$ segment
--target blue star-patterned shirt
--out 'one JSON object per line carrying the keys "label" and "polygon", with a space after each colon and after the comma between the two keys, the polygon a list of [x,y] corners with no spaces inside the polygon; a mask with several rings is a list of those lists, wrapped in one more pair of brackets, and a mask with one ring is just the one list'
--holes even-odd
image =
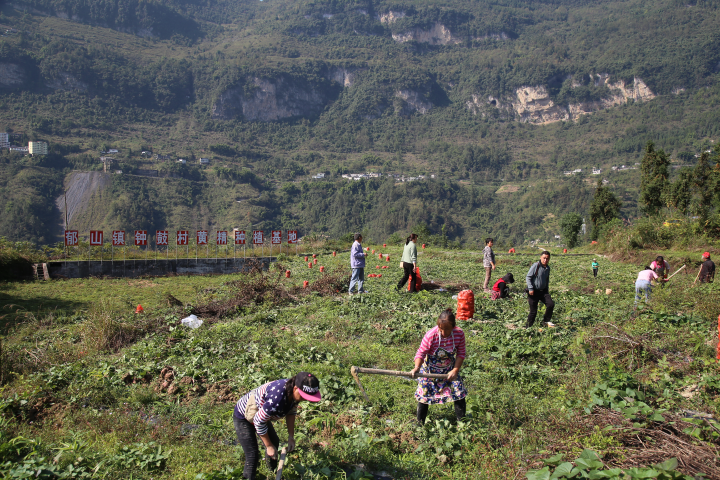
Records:
{"label": "blue star-patterned shirt", "polygon": [[234,417],[241,419],[245,418],[245,411],[251,395],[254,395],[255,400],[258,410],[253,420],[254,425],[258,434],[262,435],[267,433],[267,422],[279,419],[289,415],[296,415],[297,411],[297,402],[287,396],[286,389],[287,378],[269,382],[249,392],[236,403]]}

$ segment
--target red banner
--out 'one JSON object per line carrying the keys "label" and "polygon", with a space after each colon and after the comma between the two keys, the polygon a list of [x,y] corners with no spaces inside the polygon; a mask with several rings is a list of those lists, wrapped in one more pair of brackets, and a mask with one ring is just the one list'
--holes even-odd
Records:
{"label": "red banner", "polygon": [[65,239],[65,246],[77,246],[78,244],[79,239],[78,232],[77,230],[66,230],[64,235]]}
{"label": "red banner", "polygon": [[168,244],[168,231],[156,231],[156,245],[161,246],[167,246]]}
{"label": "red banner", "polygon": [[288,240],[288,244],[296,244],[298,239],[297,235],[297,231],[288,231],[287,234]]}
{"label": "red banner", "polygon": [[207,245],[208,243],[208,231],[202,230],[201,231],[197,231],[197,245]]}
{"label": "red banner", "polygon": [[281,244],[282,242],[282,231],[280,230],[276,231],[274,229],[271,233],[271,243],[274,244]]}
{"label": "red banner", "polygon": [[112,234],[112,245],[115,246],[125,246],[125,231],[113,231]]}
{"label": "red banner", "polygon": [[177,231],[176,242],[177,245],[188,245],[189,233],[188,231]]}
{"label": "red banner", "polygon": [[134,233],[134,237],[135,245],[138,246],[143,246],[147,245],[147,231],[142,230],[136,230]]}
{"label": "red banner", "polygon": [[237,230],[235,232],[235,244],[238,245],[245,245],[246,243],[246,236],[245,231],[241,231]]}
{"label": "red banner", "polygon": [[264,243],[264,232],[261,230],[254,230],[253,233],[253,243],[256,245],[260,245]]}
{"label": "red banner", "polygon": [[216,244],[219,245],[227,245],[227,231],[217,231],[216,236]]}
{"label": "red banner", "polygon": [[98,246],[103,245],[104,233],[103,231],[90,231],[90,245],[93,245]]}

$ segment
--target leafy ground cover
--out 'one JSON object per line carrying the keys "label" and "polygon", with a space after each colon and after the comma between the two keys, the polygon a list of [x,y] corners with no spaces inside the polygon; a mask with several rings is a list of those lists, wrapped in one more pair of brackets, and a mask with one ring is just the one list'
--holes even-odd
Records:
{"label": "leafy ground cover", "polygon": [[[635,266],[602,259],[599,277],[593,279],[589,257],[556,255],[551,259],[556,328],[521,329],[529,308],[522,296],[522,277],[537,255],[499,256],[496,277],[510,271],[517,277],[514,300],[492,302],[477,286],[484,279],[480,254],[468,251],[421,251],[419,263],[423,279],[432,289],[413,295],[397,292],[399,247],[373,247],[366,270],[368,294],[347,296],[347,255],[320,254],[312,269],[302,257],[283,255],[269,272],[230,276],[158,278],[135,280],[92,279],[2,284],[2,300],[22,305],[22,311],[7,307],[0,363],[0,471],[6,478],[156,478],[241,479],[243,454],[234,437],[231,417],[233,404],[244,392],[266,381],[309,369],[321,378],[323,402],[302,407],[297,424],[298,450],[292,454],[284,478],[592,478],[690,478],[703,472],[707,478],[720,478],[719,373],[714,359],[720,298],[715,285],[690,288],[694,272],[681,273],[664,288],[656,288],[651,302],[634,309]],[[466,333],[469,355],[462,370],[470,393],[467,420],[455,422],[451,406],[434,406],[424,427],[414,424],[414,383],[404,379],[366,375],[361,378],[371,402],[364,402],[349,374],[350,365],[408,370],[419,341],[443,308],[455,305],[452,292],[467,284],[477,293],[475,319],[460,324]],[[206,321],[197,331],[185,328],[179,321],[193,311]],[[131,313],[138,302],[145,306],[145,315]],[[390,261],[377,259],[379,252],[390,254]]]}

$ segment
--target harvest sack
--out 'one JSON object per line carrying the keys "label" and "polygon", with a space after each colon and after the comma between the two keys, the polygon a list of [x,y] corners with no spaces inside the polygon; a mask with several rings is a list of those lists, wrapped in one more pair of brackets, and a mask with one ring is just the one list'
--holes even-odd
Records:
{"label": "harvest sack", "polygon": [[[415,272],[415,290],[419,292],[422,286],[422,279],[420,275],[420,272],[419,267],[416,267]],[[408,291],[410,291],[410,282],[408,282]]]}
{"label": "harvest sack", "polygon": [[459,320],[466,320],[470,319],[474,317],[474,312],[475,308],[474,303],[474,294],[472,290],[464,290],[459,292],[457,298],[458,302],[457,306],[456,319]]}

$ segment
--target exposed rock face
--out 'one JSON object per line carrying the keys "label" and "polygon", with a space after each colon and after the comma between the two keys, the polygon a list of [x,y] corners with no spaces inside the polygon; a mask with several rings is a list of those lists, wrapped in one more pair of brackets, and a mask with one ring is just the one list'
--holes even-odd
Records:
{"label": "exposed rock face", "polygon": [[394,23],[398,20],[407,16],[404,11],[390,11],[387,13],[379,15],[379,19],[381,23],[385,23],[390,24]]}
{"label": "exposed rock face", "polygon": [[[477,95],[472,95],[471,99],[466,102],[466,107],[474,114],[483,114],[483,110],[489,106],[509,111],[518,121],[536,124],[543,124],[574,119],[580,116],[625,103],[629,101],[639,102],[653,99],[655,95],[640,78],[634,78],[632,84],[626,84],[621,81],[614,83],[610,83],[609,74],[600,74],[590,77],[596,86],[606,85],[613,94],[609,97],[595,101],[570,104],[567,108],[554,104],[544,86],[522,87],[516,90],[515,95],[502,101],[491,96],[485,102]],[[574,83],[573,87],[581,86]]]}
{"label": "exposed rock face", "polygon": [[441,24],[437,23],[429,30],[423,30],[417,29],[403,33],[392,34],[393,39],[399,43],[405,43],[411,41],[416,41],[420,43],[427,43],[433,45],[452,45],[461,43],[463,41],[453,36],[449,29]]}
{"label": "exposed rock face", "polygon": [[237,87],[228,89],[217,100],[212,108],[212,117],[219,119],[229,119],[241,116],[250,121],[274,121],[286,118],[300,116],[311,116],[319,113],[331,99],[331,92],[316,87],[305,85],[299,85],[292,81],[283,77],[268,79],[255,77],[251,81],[252,89]]}
{"label": "exposed rock face", "polygon": [[511,38],[504,32],[500,32],[498,33],[492,33],[484,35],[480,37],[473,37],[473,40],[477,41],[493,39],[491,40],[503,40]]}
{"label": "exposed rock face", "polygon": [[47,82],[46,85],[48,87],[55,90],[74,91],[83,91],[87,90],[88,86],[87,84],[77,79],[73,76],[66,72],[60,73],[60,77]]}
{"label": "exposed rock face", "polygon": [[409,115],[413,113],[425,114],[429,112],[433,105],[428,101],[419,93],[417,91],[407,90],[400,90],[395,93],[395,97],[403,101],[395,107],[396,114],[405,115]]}
{"label": "exposed rock face", "polygon": [[25,71],[18,65],[10,63],[0,63],[0,87],[17,87],[23,84],[25,77]]}
{"label": "exposed rock face", "polygon": [[344,68],[337,67],[329,71],[327,78],[338,83],[344,87],[348,87],[352,86],[355,81],[355,72]]}

